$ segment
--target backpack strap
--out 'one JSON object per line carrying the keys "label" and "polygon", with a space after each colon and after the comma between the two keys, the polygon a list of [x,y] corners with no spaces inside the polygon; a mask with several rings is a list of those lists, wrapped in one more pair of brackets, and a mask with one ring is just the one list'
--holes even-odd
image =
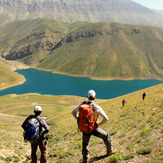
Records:
{"label": "backpack strap", "polygon": [[84,101],[80,104],[83,105],[81,104],[86,104],[87,102],[88,101]]}
{"label": "backpack strap", "polygon": [[95,104],[92,102],[86,102],[87,104],[93,106],[93,111],[95,111]]}

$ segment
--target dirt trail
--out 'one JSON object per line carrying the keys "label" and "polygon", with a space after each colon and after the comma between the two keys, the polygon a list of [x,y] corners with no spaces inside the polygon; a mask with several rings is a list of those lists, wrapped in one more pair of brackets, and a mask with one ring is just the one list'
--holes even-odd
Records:
{"label": "dirt trail", "polygon": [[2,116],[15,117],[24,118],[24,116],[20,116],[12,115],[8,114],[0,113],[0,117],[2,114]]}

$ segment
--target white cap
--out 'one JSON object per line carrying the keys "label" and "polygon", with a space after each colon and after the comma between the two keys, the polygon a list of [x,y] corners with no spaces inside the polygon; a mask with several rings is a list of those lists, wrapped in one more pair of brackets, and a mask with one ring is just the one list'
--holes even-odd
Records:
{"label": "white cap", "polygon": [[91,98],[95,98],[96,94],[97,93],[93,90],[89,90],[87,96],[88,98],[93,97]]}
{"label": "white cap", "polygon": [[35,106],[34,111],[37,112],[41,112],[42,111],[42,107],[40,106]]}

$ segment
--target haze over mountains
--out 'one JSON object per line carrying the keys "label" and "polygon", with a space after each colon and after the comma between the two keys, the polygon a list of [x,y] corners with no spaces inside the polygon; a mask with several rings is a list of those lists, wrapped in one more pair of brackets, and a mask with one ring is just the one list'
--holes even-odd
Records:
{"label": "haze over mountains", "polygon": [[17,20],[23,20],[31,18],[35,19],[36,18],[47,18],[67,22],[85,21],[96,22],[115,22],[129,24],[150,25],[157,26],[163,28],[163,15],[153,10],[147,8],[136,3],[131,0],[0,0],[0,24],[4,24],[5,22]]}

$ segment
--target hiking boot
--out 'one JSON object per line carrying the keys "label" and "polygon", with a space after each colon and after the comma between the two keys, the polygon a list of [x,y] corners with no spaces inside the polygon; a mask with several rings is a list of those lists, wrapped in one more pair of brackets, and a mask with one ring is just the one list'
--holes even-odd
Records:
{"label": "hiking boot", "polygon": [[109,153],[107,153],[107,156],[111,156],[111,155],[116,153],[117,151],[117,149],[113,150]]}

